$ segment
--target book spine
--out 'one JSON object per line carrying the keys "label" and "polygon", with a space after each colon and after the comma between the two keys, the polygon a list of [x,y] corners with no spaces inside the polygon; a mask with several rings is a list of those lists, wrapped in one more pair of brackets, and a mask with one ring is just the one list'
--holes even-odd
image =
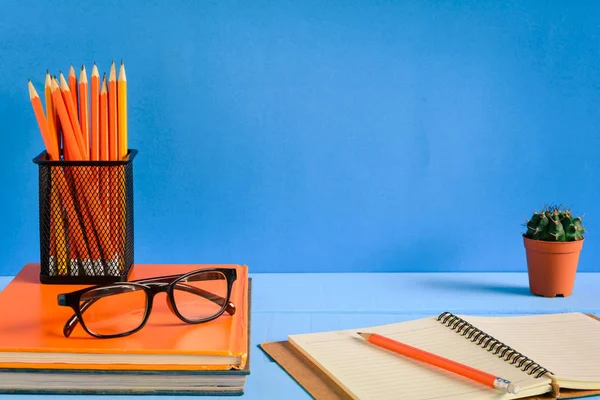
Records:
{"label": "book spine", "polygon": [[[251,314],[249,311],[251,300],[249,293],[249,285],[251,284],[248,278],[246,266],[241,266],[238,270],[238,277],[235,284],[239,285],[243,285],[243,299],[248,299],[248,301],[244,301],[241,305],[237,304],[235,306],[240,308],[236,312],[242,313],[242,315],[247,315],[248,321],[244,318],[234,319],[231,330],[229,342],[229,350],[236,356],[240,355],[240,363],[237,365],[232,365],[232,369],[241,370],[245,368],[247,361],[247,352],[249,348],[249,341],[250,329],[248,329],[249,321]],[[248,342],[240,342],[239,338],[244,336],[248,334]]]}

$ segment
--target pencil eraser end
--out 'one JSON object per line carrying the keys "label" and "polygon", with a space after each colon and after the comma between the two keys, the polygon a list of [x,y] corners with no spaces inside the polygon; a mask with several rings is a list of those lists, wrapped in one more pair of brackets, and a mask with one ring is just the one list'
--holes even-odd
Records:
{"label": "pencil eraser end", "polygon": [[511,383],[508,385],[507,392],[511,394],[516,394],[520,392],[520,387],[517,385],[513,383]]}

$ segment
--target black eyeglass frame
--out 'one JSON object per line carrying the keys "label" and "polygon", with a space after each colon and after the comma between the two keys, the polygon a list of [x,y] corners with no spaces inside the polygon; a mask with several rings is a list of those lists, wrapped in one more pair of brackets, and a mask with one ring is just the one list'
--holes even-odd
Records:
{"label": "black eyeglass frame", "polygon": [[[93,337],[101,339],[116,338],[128,336],[140,330],[146,325],[152,310],[154,296],[164,291],[167,295],[167,302],[170,310],[182,321],[191,324],[198,324],[211,321],[219,317],[225,312],[231,315],[235,315],[236,307],[230,300],[233,285],[237,278],[237,271],[232,268],[209,268],[195,270],[188,273],[157,277],[92,286],[72,292],[57,295],[58,306],[70,307],[75,312],[64,325],[63,331],[64,337],[68,337],[79,322],[85,331]],[[143,319],[139,326],[132,330],[126,332],[108,335],[96,334],[85,325],[83,314],[97,299],[90,299],[81,305],[81,298],[84,294],[93,290],[126,287],[138,287],[146,293],[146,307]],[[183,290],[197,294],[221,305],[221,309],[214,315],[196,320],[185,318],[177,308],[173,289],[179,284],[179,289],[188,278],[198,274],[211,272],[224,274],[227,282],[227,294],[225,298],[211,293],[204,290],[187,285],[183,285]]]}

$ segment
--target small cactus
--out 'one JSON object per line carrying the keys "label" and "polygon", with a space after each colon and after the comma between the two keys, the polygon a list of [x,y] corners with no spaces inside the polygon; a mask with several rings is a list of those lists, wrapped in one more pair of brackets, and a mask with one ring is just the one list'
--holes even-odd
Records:
{"label": "small cactus", "polygon": [[531,239],[546,241],[561,242],[582,240],[585,229],[582,224],[582,217],[573,217],[570,210],[562,207],[552,206],[545,206],[541,212],[535,212],[531,218],[526,224],[527,230],[524,236]]}

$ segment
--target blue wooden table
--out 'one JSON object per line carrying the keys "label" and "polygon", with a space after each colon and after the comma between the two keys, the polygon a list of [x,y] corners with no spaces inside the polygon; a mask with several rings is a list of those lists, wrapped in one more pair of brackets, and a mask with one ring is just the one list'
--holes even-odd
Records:
{"label": "blue wooden table", "polygon": [[[275,363],[270,361],[257,346],[260,342],[284,340],[288,334],[344,329],[409,320],[438,314],[443,311],[477,315],[515,315],[577,311],[600,315],[600,273],[578,273],[573,295],[566,298],[545,298],[533,296],[529,293],[526,273],[361,273],[348,274],[253,274],[252,357],[251,374],[248,379],[244,396],[240,399],[310,399],[309,395]],[[43,398],[70,399],[107,399],[102,396],[48,396]],[[189,396],[144,396],[144,399],[165,399],[180,400],[198,398]],[[37,395],[0,395],[0,399],[40,399]],[[4,288],[11,277],[0,278],[0,288]],[[141,400],[139,396],[120,396],[122,400]],[[223,397],[203,397],[207,399],[223,399]],[[599,395],[586,399],[600,399]]]}

